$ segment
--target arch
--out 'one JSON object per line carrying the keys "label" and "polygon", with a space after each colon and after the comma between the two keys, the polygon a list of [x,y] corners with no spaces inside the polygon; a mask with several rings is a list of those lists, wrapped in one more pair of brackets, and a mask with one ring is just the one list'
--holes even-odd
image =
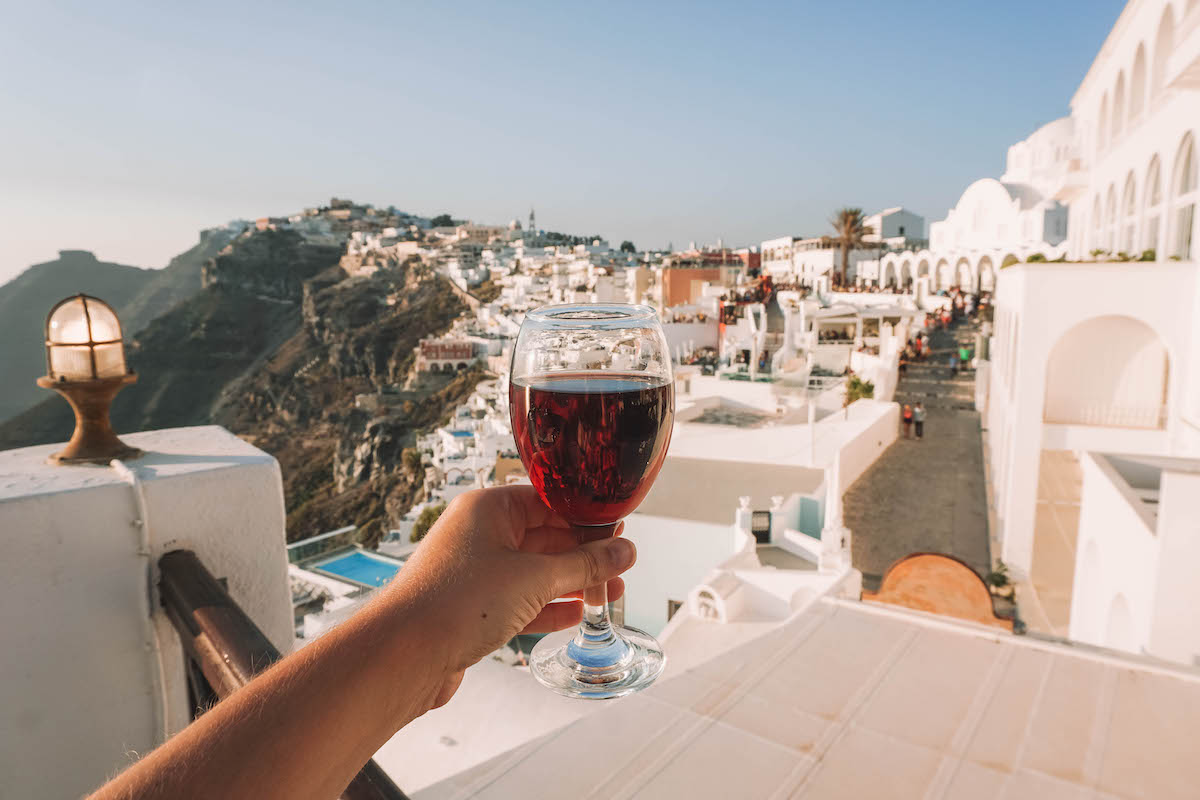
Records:
{"label": "arch", "polygon": [[1129,652],[1137,652],[1138,648],[1133,618],[1129,608],[1128,602],[1123,594],[1118,593],[1111,603],[1106,624],[1106,630],[1103,642],[1104,646]]}
{"label": "arch", "polygon": [[1113,94],[1113,103],[1111,119],[1111,133],[1110,140],[1115,142],[1122,132],[1125,115],[1125,101],[1126,83],[1125,74],[1123,69],[1118,75]]}
{"label": "arch", "polygon": [[899,284],[900,288],[906,291],[910,290],[912,284],[914,279],[911,262],[906,259],[901,265],[899,271]]}
{"label": "arch", "polygon": [[1123,193],[1122,206],[1121,233],[1119,239],[1119,251],[1129,256],[1134,256],[1136,245],[1135,233],[1137,212],[1135,177],[1131,169],[1126,178]]}
{"label": "arch", "polygon": [[1094,199],[1092,215],[1092,231],[1091,240],[1092,244],[1091,251],[1103,250],[1103,217],[1100,194],[1097,194]]}
{"label": "arch", "polygon": [[466,362],[459,362],[456,367],[456,371],[465,371],[468,366]]}
{"label": "arch", "polygon": [[1144,43],[1139,43],[1132,69],[1129,90],[1128,116],[1130,121],[1136,120],[1141,114],[1145,104],[1146,76],[1146,60]]}
{"label": "arch", "polygon": [[990,292],[994,290],[995,282],[995,269],[992,261],[990,257],[985,255],[980,260],[977,268],[978,284],[977,289],[981,292]]}
{"label": "arch", "polygon": [[1166,65],[1174,45],[1174,14],[1171,6],[1167,5],[1160,20],[1155,40],[1150,81],[1150,97],[1152,101],[1162,92],[1164,85]]}
{"label": "arch", "polygon": [[1175,157],[1171,187],[1170,249],[1169,256],[1187,260],[1192,256],[1195,236],[1195,212],[1198,196],[1197,186],[1200,181],[1200,162],[1197,158],[1194,137],[1188,132],[1181,143]]}
{"label": "arch", "polygon": [[1095,317],[1079,323],[1064,333],[1051,349],[1047,360],[1043,422],[1061,424],[1149,429],[1165,428],[1169,369],[1167,349],[1157,333],[1146,323],[1128,316],[1110,315]]}
{"label": "arch", "polygon": [[953,280],[953,270],[947,259],[942,259],[937,263],[936,282],[937,289],[947,289],[951,287]]}
{"label": "arch", "polygon": [[1117,205],[1115,185],[1110,184],[1107,194],[1105,206],[1105,224],[1102,248],[1106,250],[1111,254],[1116,250],[1117,219]]}
{"label": "arch", "polygon": [[895,285],[897,279],[896,266],[894,261],[885,261],[883,268],[880,275],[880,287],[885,288],[890,287]]}
{"label": "arch", "polygon": [[1158,243],[1162,205],[1161,172],[1160,160],[1156,154],[1151,160],[1146,179],[1143,185],[1143,211],[1144,219],[1142,241],[1142,250],[1157,250]]}
{"label": "arch", "polygon": [[1108,95],[1106,91],[1102,98],[1099,113],[1099,117],[1097,127],[1097,147],[1098,151],[1104,150],[1107,145],[1107,138],[1110,128],[1110,124],[1108,108]]}
{"label": "arch", "polygon": [[967,258],[963,257],[957,262],[955,270],[955,285],[962,289],[967,289],[973,285],[973,279],[971,266]]}
{"label": "arch", "polygon": [[922,277],[928,277],[930,274],[930,264],[928,259],[921,259],[917,266],[916,276],[919,278]]}

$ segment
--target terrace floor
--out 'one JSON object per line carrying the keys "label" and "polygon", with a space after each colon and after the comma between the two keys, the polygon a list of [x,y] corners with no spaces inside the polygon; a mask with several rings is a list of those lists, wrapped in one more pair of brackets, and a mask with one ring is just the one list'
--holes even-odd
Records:
{"label": "terrace floor", "polygon": [[1068,634],[1080,509],[1082,475],[1079,461],[1072,452],[1047,450],[1041,452],[1031,579],[1021,596],[1023,619],[1031,630],[1062,637]]}
{"label": "terrace floor", "polygon": [[911,364],[897,387],[896,401],[902,404],[922,401],[927,411],[923,440],[899,438],[846,492],[844,500],[845,525],[852,531],[852,565],[864,574],[864,588],[875,591],[888,566],[915,552],[933,552],[957,557],[984,576],[991,568],[980,415],[974,408],[974,375],[970,371],[953,376],[946,360],[961,341],[973,347],[977,324],[961,322],[948,331],[931,333],[932,354],[925,363]]}

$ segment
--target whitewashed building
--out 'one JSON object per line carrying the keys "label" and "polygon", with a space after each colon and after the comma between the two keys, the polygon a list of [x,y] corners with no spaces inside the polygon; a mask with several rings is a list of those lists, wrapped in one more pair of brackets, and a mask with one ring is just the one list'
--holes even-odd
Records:
{"label": "whitewashed building", "polygon": [[[1128,4],[1071,102],[1077,164],[1067,164],[1070,228],[1064,250],[1075,260],[1099,250],[1097,263],[1017,264],[1002,271],[995,294],[995,326],[984,396],[991,480],[1002,556],[1014,571],[1030,581],[1029,610],[1050,633],[1078,635],[1088,641],[1190,662],[1197,652],[1196,643],[1186,637],[1169,644],[1153,621],[1196,607],[1193,598],[1164,584],[1162,558],[1179,557],[1162,526],[1169,517],[1165,491],[1157,520],[1124,525],[1139,515],[1098,514],[1092,503],[1108,504],[1122,479],[1110,459],[1200,456],[1200,290],[1197,280],[1195,232],[1197,169],[1196,139],[1200,132],[1200,3],[1177,0],[1140,0]],[[1147,557],[1129,557],[1132,539],[1158,529],[1159,537]],[[1145,262],[1114,261],[1112,254],[1130,252],[1147,251]],[[1185,502],[1186,492],[1177,489],[1174,503]]]}

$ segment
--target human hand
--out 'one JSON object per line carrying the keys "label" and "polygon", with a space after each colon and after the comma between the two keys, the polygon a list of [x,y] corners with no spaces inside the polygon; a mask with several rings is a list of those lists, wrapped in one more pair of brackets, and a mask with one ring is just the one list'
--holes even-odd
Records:
{"label": "human hand", "polygon": [[625,585],[618,575],[631,567],[637,557],[633,542],[619,538],[621,524],[613,535],[580,544],[595,531],[573,528],[544,505],[533,486],[506,486],[469,492],[453,499],[388,590],[384,599],[414,609],[428,635],[423,647],[441,666],[442,680],[429,707],[437,707],[450,699],[462,678],[461,672],[520,633],[544,633],[580,624],[583,602],[552,603],[557,598],[582,598],[582,589],[607,582],[609,600],[620,598]]}

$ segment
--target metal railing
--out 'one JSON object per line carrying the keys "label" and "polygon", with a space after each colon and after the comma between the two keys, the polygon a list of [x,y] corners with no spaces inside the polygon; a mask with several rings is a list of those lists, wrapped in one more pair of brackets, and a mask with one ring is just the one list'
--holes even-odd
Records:
{"label": "metal railing", "polygon": [[[279,652],[192,551],[176,550],[163,555],[159,562],[161,577],[160,587],[162,602],[168,616],[180,637],[187,657],[189,694],[193,703],[193,718],[213,701],[223,699],[248,683],[257,674],[282,657]],[[407,800],[406,796],[374,761],[370,759],[341,795],[344,800]]]}

